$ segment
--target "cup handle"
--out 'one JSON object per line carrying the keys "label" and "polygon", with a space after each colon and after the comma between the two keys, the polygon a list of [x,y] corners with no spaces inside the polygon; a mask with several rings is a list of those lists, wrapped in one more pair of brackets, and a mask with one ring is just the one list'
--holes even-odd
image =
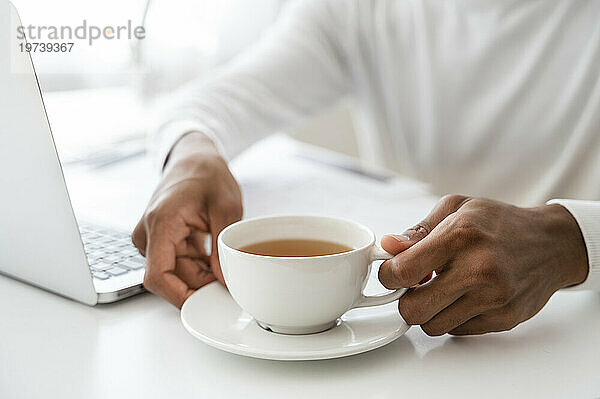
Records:
{"label": "cup handle", "polygon": [[[400,288],[390,293],[376,296],[366,296],[362,294],[354,305],[353,308],[376,306],[386,304],[394,301],[400,298],[408,289],[406,288]],[[378,260],[388,260],[394,257],[394,255],[388,253],[376,244],[371,247],[369,254],[370,259],[369,262],[371,263]]]}

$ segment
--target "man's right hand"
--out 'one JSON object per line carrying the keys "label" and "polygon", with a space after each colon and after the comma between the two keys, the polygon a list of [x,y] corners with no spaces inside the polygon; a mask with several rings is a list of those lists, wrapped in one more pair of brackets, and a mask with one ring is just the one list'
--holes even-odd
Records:
{"label": "man's right hand", "polygon": [[[217,252],[217,235],[228,225],[242,219],[242,203],[240,190],[225,161],[218,153],[212,141],[200,133],[191,133],[181,139],[171,153],[162,178],[132,236],[133,243],[147,260],[144,286],[150,291],[166,299],[174,305],[180,308],[188,297],[197,289],[217,279],[224,283]],[[210,233],[212,245],[208,245],[207,237]]]}

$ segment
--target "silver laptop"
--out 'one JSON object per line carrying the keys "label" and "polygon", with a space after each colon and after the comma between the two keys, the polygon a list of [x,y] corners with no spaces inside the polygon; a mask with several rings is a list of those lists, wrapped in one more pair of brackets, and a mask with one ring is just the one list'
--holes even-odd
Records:
{"label": "silver laptop", "polygon": [[8,0],[0,0],[0,273],[4,274],[89,305],[116,301],[143,291],[144,260],[132,245],[129,235],[95,226],[79,224],[74,216],[58,156],[54,144],[33,64],[29,53],[21,51],[20,44],[26,41],[18,38],[15,27],[21,25],[17,11]]}

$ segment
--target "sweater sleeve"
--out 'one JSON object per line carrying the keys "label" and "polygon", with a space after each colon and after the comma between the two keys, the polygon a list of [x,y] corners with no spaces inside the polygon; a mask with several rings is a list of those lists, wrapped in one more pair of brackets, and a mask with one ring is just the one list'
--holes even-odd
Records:
{"label": "sweater sleeve", "polygon": [[185,134],[194,131],[203,133],[212,139],[226,159],[230,159],[253,143],[268,135],[293,124],[344,97],[349,90],[348,66],[345,57],[344,44],[346,20],[343,4],[335,5],[329,0],[310,0],[292,4],[267,35],[251,48],[208,80],[192,82],[175,94],[177,100],[157,132],[155,139],[158,161],[162,166],[173,145]]}
{"label": "sweater sleeve", "polygon": [[569,290],[596,290],[600,291],[600,201],[566,200],[568,199],[556,199],[548,202],[548,204],[560,204],[570,212],[577,222],[582,233],[586,247],[589,266],[588,276],[584,282],[576,286],[567,288]]}

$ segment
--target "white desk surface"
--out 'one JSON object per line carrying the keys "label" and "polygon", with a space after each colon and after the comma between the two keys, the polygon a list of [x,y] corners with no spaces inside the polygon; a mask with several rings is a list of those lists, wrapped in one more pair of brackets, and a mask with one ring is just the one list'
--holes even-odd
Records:
{"label": "white desk surface", "polygon": [[[416,326],[392,344],[371,352],[343,359],[311,362],[281,362],[252,359],[222,352],[201,343],[188,334],[180,323],[178,310],[155,296],[144,294],[118,303],[90,308],[0,275],[0,398],[7,398],[234,398],[364,398],[451,397],[470,398],[491,397],[588,398],[600,396],[600,295],[593,293],[560,293],[555,295],[539,315],[510,332],[476,337],[456,338],[448,336],[430,338]],[[325,167],[288,155],[295,144],[276,138],[258,147],[234,163],[233,168],[243,187],[247,216],[275,213],[312,213],[342,215],[369,225],[378,234],[401,231],[424,215],[436,200],[417,184],[401,179],[388,183],[372,181],[356,175]],[[77,213],[86,218],[129,229],[135,224],[152,190],[155,179],[146,159],[139,159],[98,171],[67,170],[67,176]],[[375,281],[369,289],[377,289]]]}

